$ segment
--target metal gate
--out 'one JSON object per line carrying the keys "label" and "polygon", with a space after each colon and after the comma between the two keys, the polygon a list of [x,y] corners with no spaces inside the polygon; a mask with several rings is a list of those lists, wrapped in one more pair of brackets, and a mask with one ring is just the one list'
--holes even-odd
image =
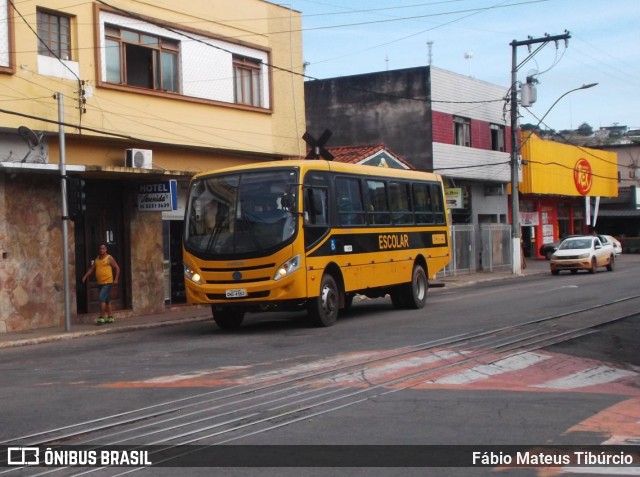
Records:
{"label": "metal gate", "polygon": [[511,226],[507,224],[483,224],[481,227],[481,241],[482,245],[481,266],[482,270],[487,271],[491,271],[511,268],[512,254]]}
{"label": "metal gate", "polygon": [[[482,224],[481,229],[481,253],[479,258],[480,268],[484,271],[510,269],[512,256],[511,245],[511,226],[506,224]],[[476,273],[476,231],[474,225],[452,225],[451,230],[451,241],[452,259],[445,269],[437,274],[437,277]]]}
{"label": "metal gate", "polygon": [[473,225],[453,225],[451,228],[451,241],[452,259],[442,272],[439,272],[437,276],[445,276],[454,275],[462,273],[474,273],[476,268],[475,265],[475,231]]}

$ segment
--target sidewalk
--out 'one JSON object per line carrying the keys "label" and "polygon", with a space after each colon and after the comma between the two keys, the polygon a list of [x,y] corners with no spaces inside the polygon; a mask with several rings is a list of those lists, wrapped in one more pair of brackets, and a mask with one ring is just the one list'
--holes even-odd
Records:
{"label": "sidewalk", "polygon": [[[463,273],[456,275],[448,276],[434,280],[435,283],[444,283],[446,287],[456,287],[472,285],[479,282],[517,278],[512,272],[510,266],[503,269],[496,269],[492,271],[479,271],[472,273]],[[530,259],[526,259],[526,268],[522,270],[522,276],[537,275],[546,273],[550,275],[549,261],[542,259]]]}
{"label": "sidewalk", "polygon": [[[115,323],[101,326],[93,324],[72,323],[70,331],[65,331],[64,326],[0,334],[0,349],[74,339],[86,336],[130,331],[181,324],[191,322],[203,321],[212,319],[210,306],[202,305],[185,305],[169,307],[163,313],[117,319]],[[509,269],[448,276],[434,280],[434,286],[457,287],[466,286],[485,281],[516,278]],[[549,262],[545,260],[528,259],[527,268],[523,270],[522,276],[537,274],[549,273]]]}

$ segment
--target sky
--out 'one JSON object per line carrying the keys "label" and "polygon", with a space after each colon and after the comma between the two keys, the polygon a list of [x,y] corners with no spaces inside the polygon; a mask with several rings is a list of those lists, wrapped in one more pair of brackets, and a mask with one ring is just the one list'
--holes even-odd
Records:
{"label": "sky", "polygon": [[[537,101],[528,108],[520,108],[520,124],[540,124],[540,128],[557,130],[576,129],[585,122],[595,130],[601,127],[618,125],[640,130],[640,0],[292,0],[285,5],[302,13],[303,35],[303,58],[307,64],[305,76],[320,79],[429,65],[509,88],[511,82],[512,42],[561,35],[568,31],[571,37],[567,42],[549,42],[539,50],[540,44],[532,45],[531,56],[527,46],[517,46],[516,53],[518,68],[517,81],[524,84],[528,75],[536,78]],[[591,83],[599,83],[590,89],[572,90]]]}

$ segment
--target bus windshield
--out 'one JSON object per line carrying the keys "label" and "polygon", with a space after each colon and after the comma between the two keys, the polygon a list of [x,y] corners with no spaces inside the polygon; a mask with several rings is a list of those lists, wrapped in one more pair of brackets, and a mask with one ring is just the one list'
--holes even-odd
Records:
{"label": "bus windshield", "polygon": [[258,255],[272,252],[293,240],[297,227],[298,214],[296,213],[297,197],[298,171],[291,169],[274,169],[268,170],[214,175],[197,179],[192,182],[187,207],[184,242],[185,248],[195,255],[205,258],[216,259],[229,259],[237,256]]}

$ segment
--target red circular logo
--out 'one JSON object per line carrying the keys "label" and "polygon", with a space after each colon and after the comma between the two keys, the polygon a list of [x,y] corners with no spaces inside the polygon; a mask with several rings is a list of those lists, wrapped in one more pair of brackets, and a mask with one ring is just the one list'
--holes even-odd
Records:
{"label": "red circular logo", "polygon": [[592,170],[589,162],[586,159],[582,158],[576,162],[574,169],[574,182],[576,186],[577,191],[582,195],[586,195],[590,190],[592,186],[593,181]]}

